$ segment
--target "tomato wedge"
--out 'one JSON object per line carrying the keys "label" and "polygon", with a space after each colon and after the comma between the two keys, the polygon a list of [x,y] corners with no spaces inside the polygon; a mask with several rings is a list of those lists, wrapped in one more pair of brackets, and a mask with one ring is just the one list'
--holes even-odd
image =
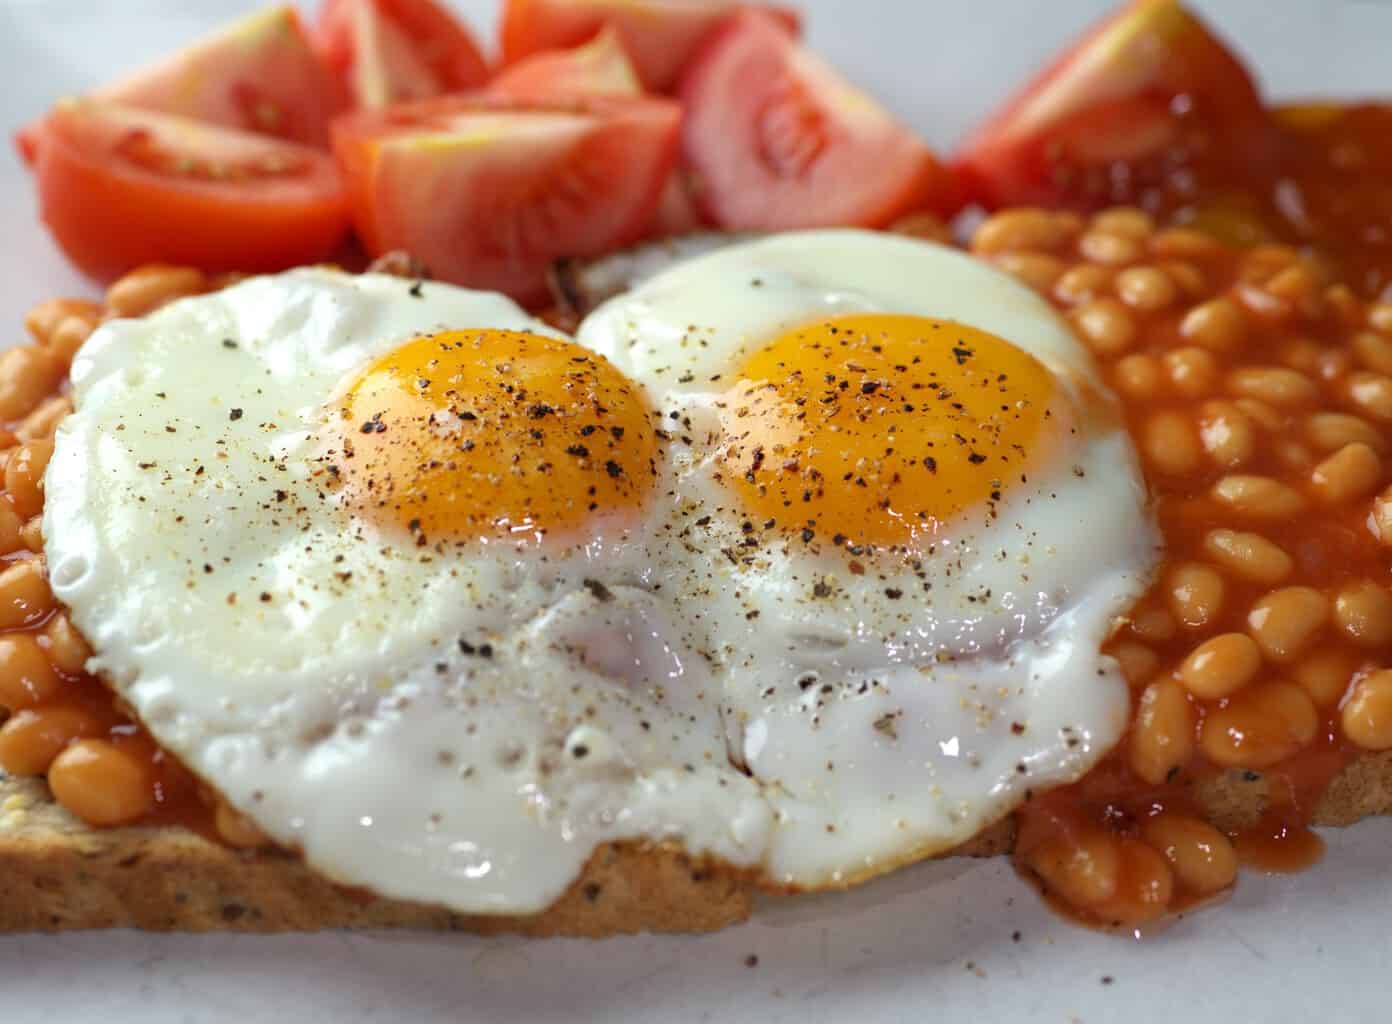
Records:
{"label": "tomato wedge", "polygon": [[[585,43],[607,24],[614,28],[635,64],[645,88],[660,92],[669,90],[699,46],[721,22],[741,6],[738,0],[506,0],[501,21],[501,41],[504,64],[509,64],[540,51],[570,48]],[[800,30],[800,16],[789,8],[767,7],[793,34]]]}
{"label": "tomato wedge", "polygon": [[834,225],[881,226],[911,210],[930,207],[946,211],[955,201],[951,179],[924,143],[894,117],[797,42],[774,19],[752,10],[735,15],[700,52],[684,78],[680,93],[687,112],[683,130],[683,155],[697,178],[697,200],[713,221],[724,228],[777,230]]}
{"label": "tomato wedge", "polygon": [[989,208],[1018,204],[1071,205],[1087,208],[1122,202],[1146,202],[1149,193],[1172,186],[1179,170],[1183,181],[1219,181],[1249,175],[1275,158],[1275,136],[1254,82],[1238,58],[1177,0],[1133,0],[1064,53],[973,134],[957,153],[956,165],[972,198]]}
{"label": "tomato wedge", "polygon": [[540,52],[521,60],[502,71],[489,86],[490,91],[519,99],[544,98],[560,95],[604,95],[637,96],[642,94],[641,82],[617,32],[612,26],[606,26],[590,42],[572,49]]}
{"label": "tomato wedge", "polygon": [[374,109],[399,101],[422,99],[481,86],[488,78],[487,64],[468,29],[446,9],[433,0],[326,0],[319,18],[319,41],[324,60],[346,86],[356,107]]}
{"label": "tomato wedge", "polygon": [[36,171],[43,219],[72,262],[95,279],[108,280],[146,262],[163,262],[195,266],[208,270],[272,271],[323,258],[344,238],[348,224],[341,182],[329,153],[317,149],[187,119],[90,100],[62,101],[41,124],[36,141]]}
{"label": "tomato wedge", "polygon": [[[249,15],[158,63],[93,92],[93,99],[185,117],[231,128],[265,134],[295,142],[328,147],[329,121],[344,108],[343,96],[315,53],[294,9],[282,5]],[[33,161],[38,122],[20,130],[15,140],[26,161]]]}
{"label": "tomato wedge", "polygon": [[502,291],[527,304],[544,299],[546,270],[558,258],[594,256],[638,240],[648,229],[676,157],[681,109],[669,100],[579,97],[537,104],[484,94],[445,97],[346,116],[334,125],[335,150],[346,175],[358,233],[372,254],[403,248],[423,261],[435,277],[464,285]]}

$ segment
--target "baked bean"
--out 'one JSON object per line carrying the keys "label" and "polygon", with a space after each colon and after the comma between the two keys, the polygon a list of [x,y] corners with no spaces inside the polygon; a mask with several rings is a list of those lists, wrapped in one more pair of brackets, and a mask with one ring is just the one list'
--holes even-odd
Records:
{"label": "baked bean", "polygon": [[1317,370],[1317,375],[1321,380],[1332,383],[1341,381],[1353,368],[1353,358],[1347,351],[1338,349],[1324,351],[1320,354]]}
{"label": "baked bean", "polygon": [[1075,215],[1034,208],[1018,208],[995,214],[982,223],[973,236],[970,246],[975,253],[993,254],[1009,250],[1046,250],[1058,249],[1074,239],[1081,230],[1081,222]]}
{"label": "baked bean", "polygon": [[1206,896],[1222,891],[1232,885],[1236,877],[1238,862],[1236,853],[1228,837],[1208,823],[1192,817],[1171,813],[1163,813],[1142,822],[1141,829],[1143,839],[1166,858],[1180,883],[1197,895]]}
{"label": "baked bean", "polygon": [[1383,475],[1381,461],[1376,451],[1370,446],[1361,442],[1353,442],[1331,455],[1314,468],[1311,477],[1312,490],[1323,502],[1337,504],[1366,496],[1375,490]]}
{"label": "baked bean", "polygon": [[1171,384],[1176,392],[1185,397],[1193,399],[1202,398],[1212,393],[1217,387],[1219,372],[1217,361],[1209,351],[1197,347],[1190,346],[1171,350],[1162,358]]}
{"label": "baked bean", "polygon": [[1226,298],[1218,298],[1194,307],[1181,321],[1180,332],[1185,339],[1204,348],[1218,352],[1228,352],[1242,344],[1246,333],[1246,315],[1237,304]]}
{"label": "baked bean", "polygon": [[18,420],[28,415],[56,388],[65,370],[64,364],[47,350],[31,345],[26,345],[0,352],[0,420]]}
{"label": "baked bean", "polygon": [[205,281],[203,273],[195,268],[152,264],[131,271],[111,285],[106,294],[106,304],[113,314],[119,317],[140,317],[171,301],[198,293],[203,289]]}
{"label": "baked bean", "polygon": [[1287,759],[1312,742],[1319,728],[1318,712],[1306,691],[1293,683],[1277,680],[1250,687],[1233,696],[1223,706],[1208,711],[1200,729],[1200,748],[1209,761],[1224,767],[1263,769]]}
{"label": "baked bean", "polygon": [[1183,767],[1193,755],[1196,713],[1183,688],[1173,679],[1161,679],[1147,686],[1140,696],[1128,747],[1129,763],[1135,774],[1148,783],[1158,785],[1168,780],[1173,772]]}
{"label": "baked bean", "polygon": [[1040,253],[1013,251],[1001,253],[994,261],[997,267],[1015,277],[1033,289],[1047,295],[1063,272],[1063,264],[1053,256]]}
{"label": "baked bean", "polygon": [[44,440],[51,440],[59,424],[72,410],[72,402],[67,396],[54,395],[40,403],[18,426],[16,431],[18,439],[23,441]]}
{"label": "baked bean", "polygon": [[1286,417],[1271,406],[1258,399],[1245,397],[1235,399],[1234,405],[1263,429],[1269,432],[1284,432],[1287,425]]}
{"label": "baked bean", "polygon": [[1227,382],[1229,390],[1237,397],[1254,399],[1277,406],[1302,405],[1312,404],[1318,401],[1320,394],[1318,386],[1307,377],[1297,371],[1280,367],[1246,367],[1234,370],[1229,374]]}
{"label": "baked bean", "polygon": [[41,344],[47,344],[59,324],[69,317],[82,317],[95,322],[101,318],[101,307],[96,303],[86,300],[66,298],[53,298],[42,302],[30,309],[25,315],[25,326],[34,341]]}
{"label": "baked bean", "polygon": [[1113,272],[1106,268],[1090,264],[1080,264],[1065,271],[1056,283],[1054,294],[1061,301],[1069,305],[1075,305],[1094,300],[1104,295],[1110,287],[1113,279]]}
{"label": "baked bean", "polygon": [[1116,292],[1127,305],[1144,313],[1157,313],[1174,301],[1179,291],[1170,275],[1155,267],[1133,267],[1116,275]]}
{"label": "baked bean", "polygon": [[1382,669],[1366,676],[1355,684],[1341,711],[1341,724],[1344,735],[1352,742],[1365,750],[1392,750],[1392,670]]}
{"label": "baked bean", "polygon": [[88,713],[75,708],[56,706],[18,711],[0,727],[0,765],[6,772],[18,776],[40,775],[46,773],[55,757],[75,739],[100,734],[99,722]]}
{"label": "baked bean", "polygon": [[1373,500],[1371,508],[1370,525],[1375,535],[1384,545],[1392,546],[1392,488],[1388,488]]}
{"label": "baked bean", "polygon": [[1302,658],[1289,669],[1291,676],[1307,693],[1317,706],[1326,707],[1334,705],[1343,697],[1358,666],[1358,657],[1347,649],[1330,647],[1316,650]]}
{"label": "baked bean", "polygon": [[1295,566],[1291,557],[1277,545],[1259,534],[1215,528],[1207,533],[1204,540],[1204,552],[1222,567],[1248,581],[1269,585],[1276,584],[1287,578]]}
{"label": "baked bean", "polygon": [[47,656],[59,670],[74,675],[82,671],[93,652],[85,640],[72,624],[66,613],[60,612],[51,617],[44,627],[41,643],[46,647]]}
{"label": "baked bean", "polygon": [[1183,293],[1191,298],[1198,298],[1207,291],[1207,282],[1202,271],[1191,263],[1173,260],[1159,262],[1158,268],[1168,275]]}
{"label": "baked bean", "polygon": [[1085,909],[1112,898],[1116,894],[1121,864],[1119,841],[1098,829],[1076,837],[1059,836],[1042,843],[1026,855],[1025,862],[1040,878],[1046,889],[1074,908]]}
{"label": "baked bean", "polygon": [[1090,230],[1080,238],[1078,245],[1079,253],[1093,263],[1111,266],[1122,266],[1137,261],[1143,254],[1142,242],[1126,235],[1097,230]]}
{"label": "baked bean", "polygon": [[1174,874],[1164,856],[1150,846],[1136,839],[1123,838],[1118,841],[1119,869],[1116,891],[1112,897],[1088,908],[1090,914],[1106,924],[1132,926],[1155,920],[1166,911],[1173,897]]}
{"label": "baked bean", "polygon": [[48,783],[55,797],[65,808],[88,824],[98,827],[113,827],[136,822],[153,809],[155,800],[151,766],[147,760],[108,741],[97,739],[82,739],[73,743],[56,756],[48,770]]}
{"label": "baked bean", "polygon": [[1350,414],[1331,412],[1319,412],[1311,415],[1306,422],[1305,436],[1318,448],[1327,452],[1337,451],[1349,444],[1356,443],[1367,445],[1380,454],[1385,450],[1386,444],[1381,433],[1365,420]]}
{"label": "baked bean", "polygon": [[1133,354],[1124,357],[1117,361],[1113,370],[1114,384],[1118,391],[1131,398],[1140,400],[1153,399],[1159,390],[1162,378],[1161,370],[1158,362],[1151,355]]}
{"label": "baked bean", "polygon": [[1256,454],[1258,438],[1256,426],[1247,414],[1231,402],[1208,402],[1201,407],[1199,425],[1200,440],[1210,457],[1217,465],[1226,469],[1237,469],[1248,463]]}
{"label": "baked bean", "polygon": [[36,554],[42,553],[44,547],[42,529],[42,515],[34,515],[20,529],[20,538],[24,546],[30,551]]}
{"label": "baked bean", "polygon": [[26,519],[40,512],[43,506],[43,476],[53,452],[53,442],[45,440],[34,440],[18,447],[7,463],[4,474],[4,485],[10,502],[20,516]]}
{"label": "baked bean", "polygon": [[1310,448],[1300,441],[1287,438],[1280,438],[1273,443],[1273,451],[1276,457],[1284,467],[1297,473],[1304,473],[1310,471],[1315,464],[1316,458]]}
{"label": "baked bean", "polygon": [[1351,288],[1339,282],[1324,288],[1324,301],[1346,329],[1355,326],[1362,315],[1362,304]]}
{"label": "baked bean", "polygon": [[1382,334],[1364,330],[1354,335],[1351,345],[1358,361],[1364,368],[1384,374],[1392,374],[1392,339]]}
{"label": "baked bean", "polygon": [[[938,217],[928,212],[917,212],[900,218],[892,223],[888,230],[895,234],[938,242],[944,244],[952,244],[953,236],[951,228]],[[238,283],[246,275],[225,273],[212,276],[208,281],[209,291],[216,291]]]}
{"label": "baked bean", "polygon": [[1214,499],[1236,514],[1252,519],[1269,520],[1290,520],[1299,515],[1305,509],[1305,499],[1294,489],[1270,477],[1232,474],[1221,478],[1213,487],[1211,493]]}
{"label": "baked bean", "polygon": [[1161,642],[1171,639],[1178,629],[1174,619],[1166,609],[1150,604],[1142,604],[1132,610],[1130,625],[1132,632],[1140,639],[1151,642]]}
{"label": "baked bean", "polygon": [[1130,683],[1138,685],[1147,682],[1154,674],[1159,664],[1159,657],[1151,647],[1136,642],[1124,641],[1114,645],[1109,653],[1119,662],[1122,673]]}
{"label": "baked bean", "polygon": [[8,555],[24,546],[22,531],[25,524],[13,507],[9,502],[0,500],[0,555]]}
{"label": "baked bean", "polygon": [[60,691],[62,684],[46,654],[32,634],[17,633],[0,636],[0,705],[13,711],[51,700]]}
{"label": "baked bean", "polygon": [[1308,339],[1301,338],[1292,341],[1283,348],[1280,355],[1281,362],[1290,369],[1306,374],[1317,374],[1320,364],[1320,357],[1323,353],[1323,348],[1315,342]]}
{"label": "baked bean", "polygon": [[35,557],[13,562],[0,573],[0,630],[14,629],[37,622],[50,612],[55,604],[47,579],[42,557]]}
{"label": "baked bean", "polygon": [[1347,383],[1347,392],[1350,399],[1359,410],[1376,420],[1383,421],[1392,421],[1392,377],[1366,372],[1356,372],[1349,375]]}
{"label": "baked bean", "polygon": [[1288,245],[1276,244],[1259,244],[1246,251],[1239,267],[1239,277],[1245,281],[1260,283],[1268,281],[1276,274],[1300,263],[1300,254],[1296,249]]}
{"label": "baked bean", "polygon": [[1110,208],[1100,211],[1091,218],[1089,226],[1092,230],[1111,233],[1140,241],[1146,241],[1155,232],[1155,224],[1152,217],[1140,209],[1122,206]]}
{"label": "baked bean", "polygon": [[1274,273],[1263,285],[1264,292],[1287,304],[1291,310],[1305,316],[1316,316],[1322,307],[1321,289],[1323,283],[1309,264],[1301,262]]}
{"label": "baked bean", "polygon": [[1340,590],[1334,601],[1334,620],[1336,627],[1356,645],[1370,649],[1383,648],[1392,643],[1392,596],[1387,589],[1372,582],[1348,584]]}
{"label": "baked bean", "polygon": [[1151,466],[1163,473],[1177,476],[1191,474],[1197,469],[1204,453],[1194,425],[1185,414],[1169,411],[1155,414],[1146,422],[1142,443],[1142,448]]}
{"label": "baked bean", "polygon": [[269,841],[267,836],[250,819],[236,811],[224,802],[219,802],[215,812],[215,825],[221,839],[233,847],[250,849],[265,846]]}
{"label": "baked bean", "polygon": [[1319,591],[1307,586],[1291,586],[1270,592],[1255,603],[1248,615],[1247,622],[1249,631],[1267,659],[1282,664],[1292,661],[1305,652],[1327,622],[1330,610],[1328,599]]}
{"label": "baked bean", "polygon": [[71,363],[78,350],[83,346],[99,322],[99,318],[95,316],[76,315],[67,317],[59,323],[47,340],[47,348],[66,365]]}
{"label": "baked bean", "polygon": [[[926,213],[909,214],[895,223],[891,228],[902,234],[909,234],[918,237],[931,237],[938,241],[948,242],[952,240],[951,231],[943,224],[946,236],[941,238],[926,233],[927,224],[929,220],[941,222],[936,216]],[[207,282],[207,291],[219,291],[247,280],[251,275],[245,272],[225,271],[210,275]],[[416,271],[420,271],[419,261],[414,261],[413,257],[407,257],[407,265]]]}
{"label": "baked bean", "polygon": [[1214,621],[1222,609],[1224,594],[1223,578],[1213,568],[1197,563],[1187,563],[1176,567],[1171,571],[1169,579],[1169,601],[1171,610],[1177,620],[1188,629],[1200,629]]}
{"label": "baked bean", "polygon": [[1076,308],[1071,315],[1072,321],[1080,334],[1093,350],[1103,355],[1116,355],[1128,349],[1135,338],[1136,326],[1127,309],[1114,299],[1103,298],[1094,300]]}
{"label": "baked bean", "polygon": [[1230,696],[1247,685],[1255,677],[1261,666],[1261,653],[1255,642],[1246,634],[1231,632],[1212,637],[1197,647],[1186,657],[1177,671],[1178,679],[1190,693],[1201,700],[1217,700]]}
{"label": "baked bean", "polygon": [[1222,244],[1209,234],[1191,228],[1174,227],[1164,229],[1155,234],[1151,241],[1152,251],[1161,256],[1183,259],[1203,259],[1211,257],[1222,251]]}
{"label": "baked bean", "polygon": [[1392,335],[1392,301],[1374,302],[1367,309],[1367,321],[1371,327],[1385,334]]}

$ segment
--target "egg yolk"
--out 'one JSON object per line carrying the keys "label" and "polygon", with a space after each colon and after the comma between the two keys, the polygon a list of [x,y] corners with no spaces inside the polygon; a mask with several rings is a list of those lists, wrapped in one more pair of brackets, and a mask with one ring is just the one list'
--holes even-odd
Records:
{"label": "egg yolk", "polygon": [[648,404],[639,389],[606,359],[571,342],[531,333],[500,330],[462,330],[415,338],[372,364],[349,385],[340,404],[343,456],[336,464],[349,501],[364,517],[410,531],[420,544],[441,540],[509,539],[528,540],[592,532],[604,518],[633,519],[652,487],[656,475],[657,437]]}
{"label": "egg yolk", "polygon": [[1062,431],[1054,375],[1033,356],[995,335],[957,322],[903,315],[855,314],[823,319],[779,336],[748,359],[721,403],[723,479],[738,493],[745,512],[788,528],[869,546],[914,546],[915,540],[935,536],[944,524],[979,506],[992,515],[1003,491],[1039,465]]}

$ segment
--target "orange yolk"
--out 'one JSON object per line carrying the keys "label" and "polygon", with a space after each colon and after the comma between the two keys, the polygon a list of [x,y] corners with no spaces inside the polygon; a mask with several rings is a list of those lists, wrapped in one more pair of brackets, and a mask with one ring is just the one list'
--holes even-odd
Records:
{"label": "orange yolk", "polygon": [[350,501],[367,518],[412,532],[420,543],[497,538],[523,539],[576,535],[606,518],[632,519],[654,484],[658,442],[649,407],[639,389],[608,361],[572,342],[529,333],[499,330],[463,330],[415,338],[372,364],[350,385],[341,402],[344,455],[339,470]]}
{"label": "orange yolk", "polygon": [[1003,491],[1038,466],[1065,427],[1054,410],[1057,380],[1036,358],[998,337],[956,322],[901,315],[852,314],[819,321],[781,335],[746,361],[721,407],[725,480],[738,492],[745,511],[789,529],[811,529],[827,536],[838,534],[854,545],[909,546],[975,506],[994,506]]}

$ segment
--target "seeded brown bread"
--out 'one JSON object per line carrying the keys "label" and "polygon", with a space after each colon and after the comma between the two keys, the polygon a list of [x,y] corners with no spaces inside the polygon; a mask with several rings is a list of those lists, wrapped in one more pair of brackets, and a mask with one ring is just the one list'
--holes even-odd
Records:
{"label": "seeded brown bread", "polygon": [[[615,844],[598,849],[579,878],[559,901],[539,915],[523,917],[470,916],[422,905],[365,897],[329,883],[292,856],[280,853],[242,854],[177,827],[94,829],[82,824],[53,802],[41,780],[0,778],[0,932],[73,930],[126,927],[157,931],[304,931],[344,928],[403,928],[549,936],[601,937],[636,932],[705,932],[744,921],[751,912],[754,888],[736,871],[700,863],[670,846]],[[1007,823],[985,832],[959,852],[990,856],[1007,850],[1011,836]]]}
{"label": "seeded brown bread", "polygon": [[[611,844],[598,850],[581,876],[555,905],[535,917],[462,916],[439,908],[361,896],[327,882],[293,856],[279,853],[242,854],[176,827],[99,830],[83,825],[52,801],[41,780],[0,778],[0,932],[72,930],[127,927],[158,931],[305,931],[345,928],[396,928],[553,936],[601,937],[638,932],[699,932],[716,930],[745,920],[752,910],[754,887],[736,871],[700,863],[670,846]],[[1392,751],[1358,759],[1334,780],[1315,812],[1316,825],[1345,826],[1370,815],[1392,812]],[[1195,793],[1218,825],[1234,829],[1257,821],[1276,783],[1262,773],[1232,771],[1196,785]],[[991,856],[1008,853],[1014,835],[1008,821],[981,833],[954,855]]]}

